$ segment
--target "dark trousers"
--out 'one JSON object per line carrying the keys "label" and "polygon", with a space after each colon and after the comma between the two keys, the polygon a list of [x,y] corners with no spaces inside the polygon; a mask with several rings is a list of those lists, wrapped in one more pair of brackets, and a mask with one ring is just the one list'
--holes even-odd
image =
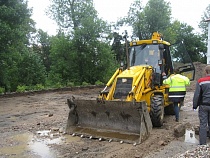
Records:
{"label": "dark trousers", "polygon": [[200,145],[206,145],[207,135],[207,126],[210,113],[210,106],[204,105],[200,105],[199,107],[199,111],[198,113],[200,122],[199,137]]}
{"label": "dark trousers", "polygon": [[172,103],[173,102],[175,116],[176,120],[179,120],[179,113],[180,109],[179,105],[180,103],[180,107],[182,103],[183,105],[184,97],[169,97],[169,99]]}
{"label": "dark trousers", "polygon": [[178,104],[180,104],[178,102],[174,102],[173,106],[174,104],[174,111],[176,120],[179,120],[179,109],[180,109]]}

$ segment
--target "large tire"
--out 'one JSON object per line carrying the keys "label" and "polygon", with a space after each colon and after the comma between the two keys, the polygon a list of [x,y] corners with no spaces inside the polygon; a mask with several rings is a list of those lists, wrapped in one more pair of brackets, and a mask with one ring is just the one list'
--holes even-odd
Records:
{"label": "large tire", "polygon": [[155,96],[151,97],[151,108],[150,115],[153,126],[154,127],[161,127],[163,125],[164,111],[163,100],[163,96],[159,95],[153,95]]}

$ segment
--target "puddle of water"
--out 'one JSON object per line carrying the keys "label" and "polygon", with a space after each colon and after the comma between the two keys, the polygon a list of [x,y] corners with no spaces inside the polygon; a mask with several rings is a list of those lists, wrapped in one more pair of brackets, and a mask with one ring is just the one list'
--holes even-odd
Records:
{"label": "puddle of water", "polygon": [[62,139],[67,143],[76,142],[81,143],[80,140],[81,142],[81,138],[76,136],[77,137],[74,137],[70,135],[64,135]]}
{"label": "puddle of water", "polygon": [[68,135],[59,136],[59,133],[54,133],[50,131],[52,130],[44,130],[42,131],[37,131],[37,133],[40,137],[41,136],[46,138],[44,140],[46,144],[54,144],[65,143],[63,142],[67,143],[74,142],[78,142],[82,139],[79,137],[74,137],[70,135],[66,134]]}
{"label": "puddle of water", "polygon": [[23,133],[25,134],[19,134],[12,137],[6,138],[7,142],[11,143],[7,145],[8,146],[2,147],[0,149],[0,153],[4,155],[6,155],[12,157],[20,157],[22,156],[23,158],[24,152],[26,152],[28,146],[27,145],[28,141],[30,141],[32,137],[33,136],[28,133]]}
{"label": "puddle of water", "polygon": [[[42,138],[40,139],[30,133],[25,133],[21,134],[18,134],[14,136],[7,138],[7,140],[10,144],[7,145],[7,146],[0,148],[0,156],[4,155],[5,156],[14,157],[18,157],[25,158],[23,157],[29,158],[27,157],[32,157],[37,158],[35,157],[48,158],[54,158],[56,157],[56,153],[52,150],[50,148],[48,145],[49,144],[55,144],[59,142],[61,140],[57,139],[48,139],[43,141]],[[45,133],[44,131],[43,133]]]}
{"label": "puddle of water", "polygon": [[17,157],[26,158],[30,157],[37,158],[35,157],[42,158],[56,158],[58,153],[56,155],[56,151],[50,148],[50,145],[55,144],[60,144],[65,143],[67,144],[72,142],[83,143],[80,137],[73,137],[70,135],[64,135],[60,136],[59,134],[51,133],[51,131],[49,130],[45,130],[43,131],[37,131],[35,136],[31,133],[28,133],[18,134],[11,137],[7,138],[6,139],[9,144],[6,144],[8,145],[1,148],[0,149],[0,157],[3,156],[9,156],[10,158]]}
{"label": "puddle of water", "polygon": [[37,155],[42,157],[43,158],[56,158],[56,156],[55,152],[52,151],[47,145],[42,142],[34,142],[30,144],[29,147],[31,151]]}

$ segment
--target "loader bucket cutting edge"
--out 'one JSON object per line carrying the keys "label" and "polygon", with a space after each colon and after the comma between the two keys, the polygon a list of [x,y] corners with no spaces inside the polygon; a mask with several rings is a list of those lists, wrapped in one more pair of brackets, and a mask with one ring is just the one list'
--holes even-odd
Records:
{"label": "loader bucket cutting edge", "polygon": [[107,139],[111,139],[115,141],[123,141],[129,143],[140,143],[148,138],[152,129],[152,125],[150,117],[148,112],[147,107],[145,102],[138,102],[132,103],[134,102],[116,101],[104,101],[100,102],[96,100],[75,100],[72,102],[69,98],[67,101],[70,109],[66,129],[66,133],[71,134],[81,135],[85,137],[100,138]]}

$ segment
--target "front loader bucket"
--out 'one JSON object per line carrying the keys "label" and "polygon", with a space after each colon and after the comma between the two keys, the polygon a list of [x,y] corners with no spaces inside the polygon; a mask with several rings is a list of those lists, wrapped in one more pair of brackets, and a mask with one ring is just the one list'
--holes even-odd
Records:
{"label": "front loader bucket", "polygon": [[94,138],[101,140],[117,141],[129,143],[134,143],[138,144],[147,139],[152,129],[152,125],[150,117],[148,112],[147,107],[145,102],[138,102],[132,103],[134,102],[116,101],[108,101],[86,100],[77,100],[71,101],[70,99],[67,100],[70,110],[66,129],[66,133],[74,135],[77,135],[81,137]]}

